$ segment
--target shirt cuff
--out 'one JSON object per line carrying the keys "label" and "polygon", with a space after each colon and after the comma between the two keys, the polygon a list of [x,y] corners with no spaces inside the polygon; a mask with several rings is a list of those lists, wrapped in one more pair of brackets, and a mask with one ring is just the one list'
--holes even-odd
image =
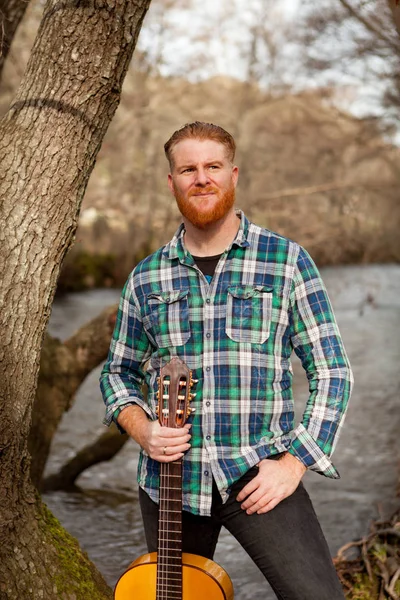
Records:
{"label": "shirt cuff", "polygon": [[124,397],[126,398],[121,398],[111,404],[107,407],[105,416],[103,421],[103,425],[110,426],[113,421],[121,433],[126,433],[124,429],[120,425],[117,419],[122,410],[128,406],[132,406],[136,405],[143,409],[143,410],[149,418],[151,420],[156,420],[157,416],[144,401],[145,400],[139,398],[133,397]]}
{"label": "shirt cuff", "polygon": [[330,478],[339,479],[340,475],[332,463],[329,457],[325,454],[317,443],[302,424],[299,424],[292,433],[291,438],[291,444],[287,451],[298,459],[309,469]]}

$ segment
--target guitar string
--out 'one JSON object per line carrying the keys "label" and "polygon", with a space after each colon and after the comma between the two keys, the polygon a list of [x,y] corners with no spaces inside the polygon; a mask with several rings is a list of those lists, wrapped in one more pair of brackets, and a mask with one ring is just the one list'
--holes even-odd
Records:
{"label": "guitar string", "polygon": [[[169,548],[169,542],[180,541],[175,538],[168,538],[170,532],[177,534],[181,539],[181,519],[169,519],[170,512],[178,513],[181,517],[182,503],[182,499],[171,498],[167,490],[176,489],[176,486],[170,485],[172,482],[172,478],[179,479],[183,478],[181,474],[171,473],[175,468],[181,469],[181,464],[177,464],[167,463],[163,463],[161,474],[162,481],[160,502],[161,504],[160,508],[162,512],[160,542],[159,546],[160,556],[159,565],[160,571],[158,579],[157,594],[157,599],[162,600],[168,600],[172,594],[175,594],[176,590],[171,589],[171,579],[177,580],[180,593],[182,593],[182,573],[181,550],[177,550]],[[172,510],[171,505],[177,502],[180,504],[180,511]],[[178,524],[178,529],[174,526],[172,530],[169,525],[173,523]],[[171,554],[177,554],[174,560],[171,561]],[[177,574],[179,578],[171,577],[171,574]],[[163,514],[167,512],[167,517]],[[167,549],[169,556],[167,555]]]}
{"label": "guitar string", "polygon": [[[171,463],[162,463],[160,466],[160,477],[162,485],[160,487],[160,504],[159,508],[161,515],[161,533],[159,533],[158,550],[156,593],[156,600],[169,600],[171,594],[178,594],[177,600],[182,599],[182,559],[181,555],[182,547],[182,497],[180,494],[180,499],[172,499],[169,490],[176,490],[176,486],[172,485],[172,477],[180,478],[179,487],[182,495],[182,462],[180,459],[177,463],[179,474],[171,473],[173,468]],[[180,561],[175,561],[175,567],[181,567],[178,571],[178,578],[172,578],[178,582],[177,586],[167,584],[171,583],[171,553],[170,542],[180,542],[180,548],[178,552],[180,556]],[[180,513],[180,519],[176,520],[170,519],[171,513]],[[178,501],[180,511],[173,510],[171,504]],[[171,532],[178,535],[179,539],[171,539],[167,537]],[[169,527],[173,523],[178,525],[174,525],[172,531]],[[170,589],[171,586],[179,588],[176,590]],[[170,555],[167,556],[167,549]],[[179,388],[176,393],[179,394]],[[165,511],[167,516],[163,514]]]}
{"label": "guitar string", "polygon": [[[171,561],[172,555],[176,553],[169,547],[169,542],[177,541],[173,538],[169,538],[169,532],[177,534],[176,527],[171,530],[170,525],[173,522],[179,524],[179,520],[169,518],[171,510],[171,500],[176,502],[176,499],[172,499],[167,490],[176,489],[171,484],[171,477],[179,478],[179,475],[170,472],[175,468],[168,462],[163,470],[166,474],[162,474],[163,481],[162,490],[164,491],[162,507],[162,512],[166,512],[168,516],[162,515],[162,523],[161,542],[160,546],[161,556],[160,565],[161,569],[159,585],[159,592],[160,600],[164,600],[168,595],[168,589],[173,595],[176,590],[169,588],[176,587],[181,590],[181,573],[178,572],[178,578],[173,577],[179,585],[173,586],[171,574],[175,572],[177,564],[173,564],[173,570],[171,570]],[[169,556],[165,555],[168,549]],[[172,561],[175,563],[178,561]]]}

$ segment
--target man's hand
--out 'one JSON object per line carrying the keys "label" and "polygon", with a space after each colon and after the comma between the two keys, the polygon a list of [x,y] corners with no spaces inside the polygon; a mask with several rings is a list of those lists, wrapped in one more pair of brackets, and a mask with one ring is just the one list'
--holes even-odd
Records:
{"label": "man's hand", "polygon": [[265,513],[271,510],[281,501],[292,494],[297,488],[303,475],[307,469],[299,460],[287,452],[281,459],[277,460],[264,459],[259,464],[259,472],[241,491],[237,497],[237,501],[242,502],[241,507],[248,514],[252,514],[256,512],[259,514]]}
{"label": "man's hand", "polygon": [[189,442],[191,436],[189,432],[191,425],[188,424],[181,428],[172,428],[161,426],[158,421],[148,421],[148,430],[141,443],[143,448],[151,458],[160,462],[172,462],[182,457],[185,451],[189,450],[191,446]]}
{"label": "man's hand", "polygon": [[191,446],[189,442],[191,436],[189,432],[191,425],[187,424],[181,428],[176,428],[162,427],[158,421],[150,421],[145,413],[138,405],[133,406],[128,406],[118,415],[118,422],[125,430],[146,452],[151,458],[160,462],[172,462],[179,459]]}

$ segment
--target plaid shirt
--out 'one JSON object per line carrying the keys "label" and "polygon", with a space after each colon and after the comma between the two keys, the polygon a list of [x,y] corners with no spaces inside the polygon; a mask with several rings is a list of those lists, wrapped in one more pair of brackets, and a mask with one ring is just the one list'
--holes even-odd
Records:
{"label": "plaid shirt", "polygon": [[[313,261],[304,249],[292,241],[249,222],[242,212],[237,237],[221,256],[210,285],[183,244],[183,224],[169,243],[142,261],[131,274],[123,290],[109,355],[101,376],[101,387],[106,407],[105,423],[109,425],[127,405],[138,404],[151,419],[155,419],[157,380],[161,366],[176,355],[184,361],[198,380],[195,400],[190,404],[197,409],[192,417],[191,448],[183,458],[183,508],[195,514],[210,515],[213,477],[225,502],[232,484],[260,460],[287,450],[307,467],[328,477],[339,478],[338,473],[330,460],[346,410],[352,384],[352,373],[324,285]],[[309,397],[301,422],[295,427],[292,388],[291,354],[293,349],[300,358],[309,382]],[[158,502],[159,464],[141,450],[138,468],[138,483],[154,500]],[[144,399],[141,389],[144,379],[148,387],[148,398]]]}

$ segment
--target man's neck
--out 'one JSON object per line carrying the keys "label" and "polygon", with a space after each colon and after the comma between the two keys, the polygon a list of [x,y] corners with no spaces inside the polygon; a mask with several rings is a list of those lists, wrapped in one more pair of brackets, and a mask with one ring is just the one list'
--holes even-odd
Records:
{"label": "man's neck", "polygon": [[186,249],[193,255],[199,257],[212,256],[222,254],[235,238],[239,229],[240,219],[233,209],[224,218],[209,226],[205,229],[200,229],[195,227],[184,218],[185,232],[184,241]]}

